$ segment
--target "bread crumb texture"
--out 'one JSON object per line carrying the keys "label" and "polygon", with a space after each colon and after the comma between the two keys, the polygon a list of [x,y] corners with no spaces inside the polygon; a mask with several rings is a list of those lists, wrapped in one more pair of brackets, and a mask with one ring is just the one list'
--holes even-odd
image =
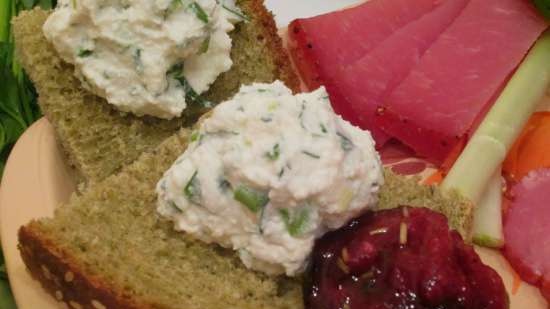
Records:
{"label": "bread crumb texture", "polygon": [[[73,67],[63,62],[52,46],[45,38],[42,31],[42,26],[50,12],[38,9],[23,12],[12,21],[18,56],[38,91],[40,108],[56,129],[58,138],[66,153],[70,164],[76,168],[81,179],[90,182],[99,181],[119,170],[123,166],[133,161],[143,152],[152,150],[181,127],[189,125],[204,111],[196,108],[189,108],[183,117],[169,121],[150,117],[140,117],[120,112],[98,97],[83,89],[73,74]],[[277,79],[283,80],[291,89],[298,90],[299,86],[297,78],[284,51],[271,14],[266,10],[261,0],[241,0],[236,2],[251,21],[239,23],[231,34],[233,41],[231,55],[234,65],[229,71],[221,75],[204,96],[210,101],[217,103],[227,99],[237,92],[240,85],[255,82],[271,82]]]}
{"label": "bread crumb texture", "polygon": [[[206,244],[182,233],[175,232],[170,223],[157,216],[155,187],[164,172],[185,149],[189,138],[189,129],[183,129],[180,133],[166,140],[153,152],[144,154],[120,173],[109,177],[91,187],[80,196],[74,196],[68,204],[59,208],[53,218],[34,221],[20,230],[20,249],[24,260],[31,272],[52,295],[63,295],[63,299],[78,302],[86,308],[95,308],[98,301],[107,308],[199,308],[203,309],[234,308],[291,308],[298,309],[303,307],[302,299],[301,278],[272,277],[246,269],[232,250],[224,249],[214,244]],[[452,226],[461,229],[469,226],[471,218],[470,204],[454,194],[446,195],[437,188],[419,185],[414,179],[407,179],[386,171],[386,182],[381,191],[380,207],[384,209],[404,204],[429,207],[450,216]]]}

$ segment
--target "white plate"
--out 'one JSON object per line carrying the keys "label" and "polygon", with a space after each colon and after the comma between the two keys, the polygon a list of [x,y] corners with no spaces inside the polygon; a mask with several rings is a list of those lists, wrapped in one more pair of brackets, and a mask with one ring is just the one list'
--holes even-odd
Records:
{"label": "white plate", "polygon": [[[58,309],[63,307],[42,290],[38,283],[32,279],[26,270],[17,249],[17,232],[20,226],[34,219],[53,215],[55,207],[67,201],[75,186],[68,167],[56,143],[53,128],[46,119],[41,119],[25,132],[14,148],[7,164],[2,181],[0,196],[0,228],[2,243],[11,284],[19,309]],[[267,5],[274,11],[278,26],[286,26],[289,21],[297,17],[304,17],[331,11],[360,2],[360,0],[266,0]],[[539,290],[523,282],[517,292],[511,296],[511,309],[547,309],[547,304],[540,294]],[[510,292],[514,281],[512,270],[500,253],[486,249],[477,249],[483,260],[497,270],[501,275],[508,290]]]}

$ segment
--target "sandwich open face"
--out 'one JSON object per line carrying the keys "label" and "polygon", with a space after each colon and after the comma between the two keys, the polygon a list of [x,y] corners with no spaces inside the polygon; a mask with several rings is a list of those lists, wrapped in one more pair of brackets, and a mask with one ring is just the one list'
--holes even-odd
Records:
{"label": "sandwich open face", "polygon": [[[182,116],[171,120],[166,120],[148,116],[140,117],[118,111],[101,98],[84,89],[79,81],[74,75],[74,67],[64,62],[43,34],[42,27],[50,13],[39,9],[21,13],[13,22],[18,54],[25,68],[35,85],[39,95],[39,103],[42,111],[53,125],[69,161],[76,169],[83,182],[94,182],[103,179],[134,160],[143,152],[152,150],[165,139],[178,131],[180,127],[191,124],[205,110],[198,108],[187,108]],[[284,51],[272,17],[260,0],[243,0],[235,2],[247,19],[236,24],[234,30],[230,33],[232,44],[230,56],[233,64],[228,71],[220,75],[204,95],[204,99],[215,103],[227,99],[237,91],[240,85],[255,82],[270,82],[278,79],[283,81],[296,92],[299,87],[299,82]]]}
{"label": "sandwich open face", "polygon": [[[299,85],[284,51],[272,18],[260,0],[230,1],[241,21],[230,26],[232,67],[220,75],[199,99],[210,104],[192,106],[167,118],[167,109],[153,107],[153,114],[166,120],[143,115],[143,105],[135,115],[110,106],[119,98],[87,83],[82,67],[67,64],[61,41],[50,44],[40,32],[49,13],[37,9],[19,16],[14,24],[20,55],[39,92],[41,108],[54,125],[71,162],[89,186],[55,211],[55,217],[31,221],[19,230],[19,250],[32,276],[58,301],[76,309],[120,308],[125,309],[305,308],[312,309],[401,307],[503,309],[509,305],[501,278],[491,269],[483,264],[471,246],[472,203],[454,191],[443,191],[437,186],[419,184],[419,178],[399,176],[384,168],[370,132],[354,126],[334,112],[329,95],[323,86],[310,93],[297,93]],[[163,6],[164,15],[155,17],[163,24],[176,11],[190,15],[202,30],[210,30],[208,5],[226,8],[223,0],[137,2],[133,4]],[[168,92],[177,80],[181,99],[197,99],[195,82],[182,73],[189,63],[182,61],[159,73],[169,81],[162,87]],[[81,58],[95,57],[98,42],[81,39],[68,53]],[[121,51],[130,54],[137,72],[144,75],[145,50],[133,44]],[[187,43],[207,53],[214,34],[191,39]],[[163,94],[153,95],[143,88],[138,100],[163,100]],[[114,13],[133,7],[115,4]],[[71,4],[65,2],[54,14],[69,9]],[[103,80],[113,78],[109,71],[102,69]],[[488,294],[477,286],[490,285]],[[45,28],[60,26],[48,20]]]}

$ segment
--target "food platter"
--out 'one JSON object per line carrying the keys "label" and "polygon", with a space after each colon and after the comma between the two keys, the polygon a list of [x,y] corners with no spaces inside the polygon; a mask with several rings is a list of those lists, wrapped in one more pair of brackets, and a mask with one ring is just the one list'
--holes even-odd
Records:
{"label": "food platter", "polygon": [[[53,127],[44,117],[37,122],[24,134],[15,147],[6,167],[0,194],[0,223],[2,242],[10,278],[17,304],[20,309],[32,309],[36,308],[53,309],[67,306],[57,302],[43,291],[37,282],[32,279],[26,270],[17,250],[17,231],[20,226],[35,218],[51,216],[58,205],[67,201],[76,188],[71,172],[57,144]],[[527,308],[537,309],[549,307],[538,289],[525,283],[519,283],[511,268],[499,252],[487,249],[476,248],[483,260],[499,272],[510,295],[512,309]],[[292,19],[299,16],[308,16],[330,11],[360,2],[356,0],[337,0],[320,2],[313,0],[294,1],[270,0],[265,3],[275,13],[278,26],[283,27]]]}

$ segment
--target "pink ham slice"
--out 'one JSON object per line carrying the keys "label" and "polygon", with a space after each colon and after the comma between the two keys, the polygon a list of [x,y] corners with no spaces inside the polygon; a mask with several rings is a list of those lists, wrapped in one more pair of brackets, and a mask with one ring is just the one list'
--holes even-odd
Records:
{"label": "pink ham slice", "polygon": [[364,129],[370,130],[379,147],[384,144],[388,136],[376,127],[374,123],[376,109],[387,96],[408,74],[414,66],[418,64],[420,58],[444,30],[448,27],[464,8],[469,0],[447,0],[437,8],[398,30],[375,48],[360,59],[340,71],[335,77],[335,83],[326,85],[335,105],[349,105],[356,116],[356,125]]}
{"label": "pink ham slice", "polygon": [[504,224],[505,246],[504,252],[506,257],[523,280],[540,287],[545,297],[550,301],[550,183],[550,169],[542,169],[531,173],[512,189],[512,195],[514,199],[506,216]]}
{"label": "pink ham slice", "polygon": [[[289,49],[295,64],[306,86],[311,90],[315,89],[322,85],[330,85],[334,79],[334,75],[338,72],[340,67],[352,63],[366,54],[397,30],[427,13],[440,4],[444,0],[371,0],[363,4],[349,9],[309,18],[294,20],[289,27]],[[348,120],[352,119],[354,115],[346,105],[333,105],[335,111]]]}
{"label": "pink ham slice", "polygon": [[376,124],[387,133],[413,148],[417,153],[426,157],[436,163],[442,163],[450,153],[457,153],[456,147],[459,147],[471,132],[476,120],[488,110],[494,98],[540,34],[548,25],[527,0],[471,0],[462,13],[425,53],[420,62],[391,94],[380,109]]}

